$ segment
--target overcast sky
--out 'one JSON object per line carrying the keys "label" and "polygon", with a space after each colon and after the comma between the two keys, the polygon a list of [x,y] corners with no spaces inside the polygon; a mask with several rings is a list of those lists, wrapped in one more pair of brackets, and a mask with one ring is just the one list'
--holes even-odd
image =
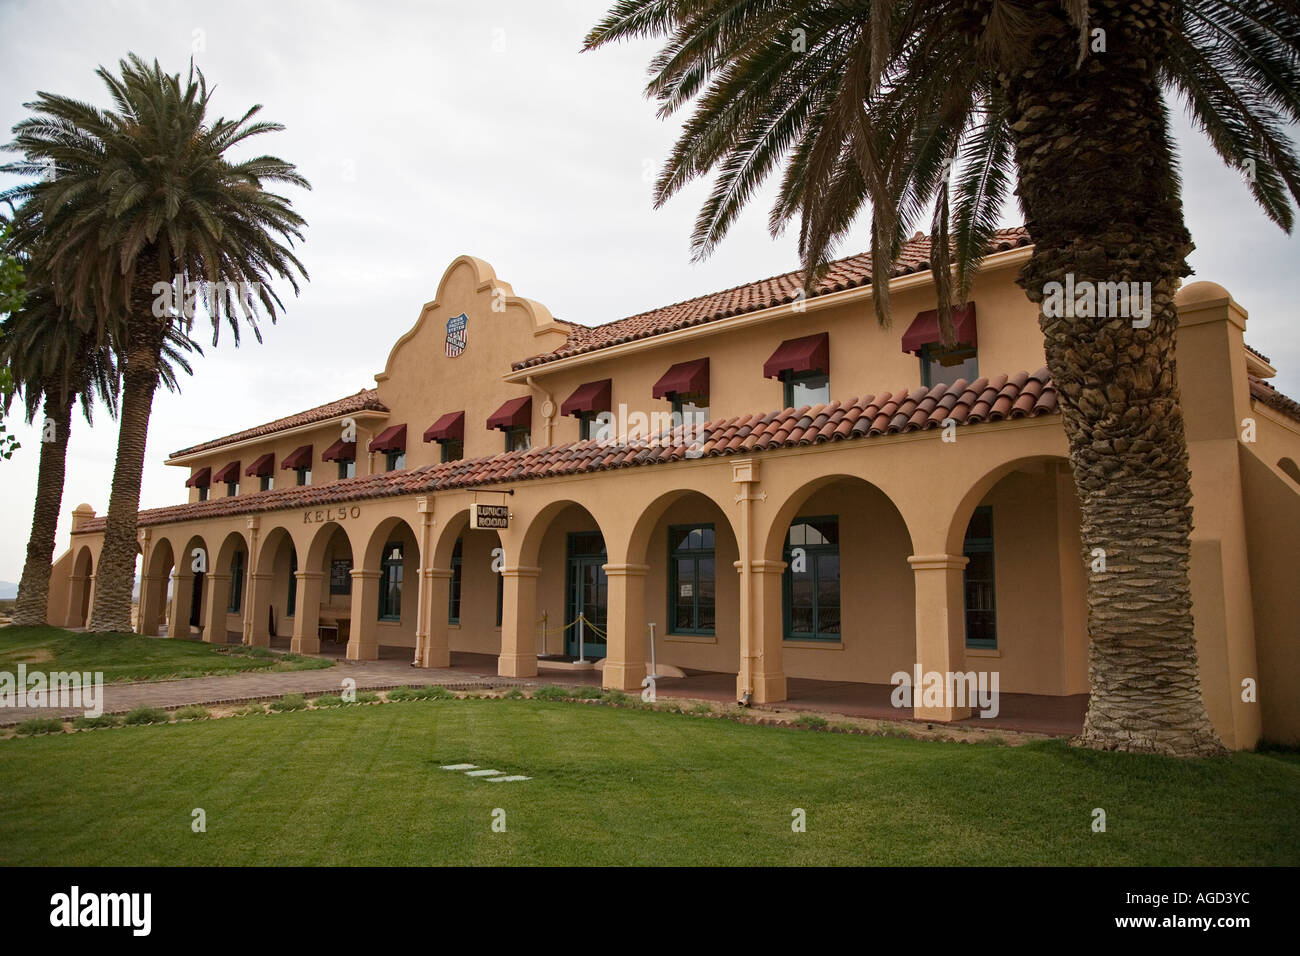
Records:
{"label": "overcast sky", "polygon": [[[21,105],[42,89],[109,105],[94,69],[133,51],[178,72],[192,56],[216,88],[215,111],[230,117],[257,103],[287,130],[254,139],[256,148],[295,162],[314,188],[291,196],[310,225],[300,254],[312,278],[260,346],[249,336],[237,350],[225,334],[175,396],[160,390],[154,402],[141,504],[145,508],[182,502],[188,471],[163,465],[168,452],[372,387],[394,341],[413,324],[449,262],[464,252],[486,259],[518,294],[543,302],[559,318],[593,325],[796,267],[793,237],[772,241],[765,230],[770,190],[739,220],[718,252],[704,264],[690,263],[688,233],[707,186],[697,185],[657,212],[651,205],[651,182],[677,127],[657,120],[642,92],[652,42],[581,53],[581,39],[612,0],[482,0],[450,2],[227,0],[203,2],[0,0],[0,135],[26,114]],[[1275,384],[1300,398],[1300,334],[1295,327],[1300,289],[1300,244],[1263,218],[1239,180],[1179,117],[1187,219],[1198,248],[1191,260],[1198,276],[1224,284],[1251,314],[1247,340],[1281,369]],[[19,580],[31,518],[39,446],[37,430],[13,423],[24,447],[0,467],[0,580]],[[102,414],[92,429],[74,420],[57,553],[67,548],[68,512],[81,501],[106,511],[117,437],[115,423]],[[864,228],[842,251],[847,254],[867,247]],[[1019,222],[1018,210],[1006,209],[1006,224]]]}

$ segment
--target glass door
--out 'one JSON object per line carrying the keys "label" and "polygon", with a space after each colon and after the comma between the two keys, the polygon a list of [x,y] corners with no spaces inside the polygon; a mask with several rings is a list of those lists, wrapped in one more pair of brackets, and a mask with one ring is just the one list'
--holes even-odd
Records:
{"label": "glass door", "polygon": [[[607,605],[607,577],[603,566],[607,561],[603,539],[599,532],[570,533],[568,540],[568,566],[566,596],[566,624],[576,621],[580,613],[587,622],[581,628],[583,644],[581,656],[588,659],[602,659],[606,653]],[[566,655],[579,656],[578,644],[580,627],[576,624],[566,630]]]}

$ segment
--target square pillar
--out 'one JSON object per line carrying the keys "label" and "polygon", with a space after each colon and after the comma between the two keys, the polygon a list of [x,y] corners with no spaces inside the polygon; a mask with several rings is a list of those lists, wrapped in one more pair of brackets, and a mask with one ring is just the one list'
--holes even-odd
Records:
{"label": "square pillar", "polygon": [[350,631],[346,654],[347,660],[374,660],[378,658],[378,635],[377,628],[379,608],[379,582],[383,572],[376,570],[353,568],[350,573],[352,578]]}
{"label": "square pillar", "polygon": [[322,571],[299,571],[295,572],[296,585],[294,628],[290,651],[297,653],[316,654],[320,652],[319,627],[319,616],[323,583],[327,574]]}
{"label": "square pillar", "polygon": [[632,564],[605,564],[608,586],[607,642],[603,681],[604,688],[638,692],[647,673],[646,662],[648,651],[646,642],[647,624],[645,617],[645,578],[649,569],[648,565]]}
{"label": "square pillar", "polygon": [[142,576],[140,594],[137,633],[147,636],[157,636],[162,609],[166,599],[166,578],[151,574]]}
{"label": "square pillar", "polygon": [[[914,570],[916,627],[916,661],[922,675],[934,672],[944,675],[944,687],[948,687],[947,675],[965,671],[965,635],[963,571],[969,559],[960,555],[938,554],[934,555],[912,555],[907,560]],[[964,719],[972,715],[970,706],[948,706],[952,701],[943,700],[939,706],[925,706],[921,693],[922,685],[912,687],[914,717],[921,720],[948,721]]]}
{"label": "square pillar", "polygon": [[202,638],[204,642],[222,644],[227,643],[227,608],[231,575],[227,574],[207,573],[204,584],[205,588],[203,615],[203,631]]}
{"label": "square pillar", "polygon": [[755,560],[751,564],[749,580],[752,590],[749,600],[751,609],[749,620],[751,627],[750,646],[753,654],[752,669],[752,690],[754,703],[770,703],[787,700],[787,684],[783,668],[784,627],[783,606],[783,576],[786,566],[784,561]]}
{"label": "square pillar", "polygon": [[501,649],[498,661],[498,674],[505,677],[532,677],[538,674],[536,638],[537,619],[536,600],[537,580],[540,569],[536,567],[503,568],[503,606],[501,636]]}
{"label": "square pillar", "polygon": [[270,647],[269,618],[272,603],[273,573],[257,572],[249,576],[246,612],[244,618],[244,627],[245,643],[257,647]]}
{"label": "square pillar", "polygon": [[193,576],[178,569],[172,572],[172,598],[168,624],[168,637],[188,637],[192,610]]}
{"label": "square pillar", "polygon": [[423,643],[423,656],[419,666],[429,668],[450,666],[450,659],[448,623],[450,588],[453,570],[429,568],[424,570],[424,588],[426,593],[420,597],[426,610]]}

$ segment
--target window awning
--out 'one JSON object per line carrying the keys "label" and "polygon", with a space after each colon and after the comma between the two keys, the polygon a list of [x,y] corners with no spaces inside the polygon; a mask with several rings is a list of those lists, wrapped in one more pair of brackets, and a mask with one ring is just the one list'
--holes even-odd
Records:
{"label": "window awning", "polygon": [[[902,337],[902,351],[918,354],[925,345],[941,343],[937,310],[919,312]],[[964,307],[952,309],[952,320],[957,343],[973,347],[977,346],[975,302],[968,302]]]}
{"label": "window awning", "polygon": [[570,416],[593,412],[597,413],[611,410],[611,402],[612,380],[607,379],[599,381],[586,383],[578,387],[561,406],[561,415]]}
{"label": "window awning", "polygon": [[406,424],[390,426],[369,442],[368,449],[372,452],[404,452],[406,448]]}
{"label": "window awning", "polygon": [[674,364],[658,381],[653,387],[652,396],[657,399],[673,395],[690,394],[707,394],[709,389],[709,358],[700,359]]}
{"label": "window awning", "polygon": [[765,363],[763,373],[765,378],[781,378],[786,375],[807,372],[816,372],[829,373],[829,334],[824,332],[808,336],[784,341]]}
{"label": "window awning", "polygon": [[264,477],[273,475],[274,471],[274,457],[273,453],[267,453],[256,459],[245,471],[245,475],[251,477]]}
{"label": "window awning", "polygon": [[186,482],[186,487],[208,487],[211,482],[211,467],[204,467],[194,472]]}
{"label": "window awning", "polygon": [[282,470],[297,470],[311,467],[312,461],[313,446],[309,444],[296,449],[282,460],[281,466]]}
{"label": "window awning", "polygon": [[464,441],[464,410],[444,414],[428,429],[424,432],[423,437],[424,442],[440,441]]}
{"label": "window awning", "polygon": [[347,442],[340,439],[331,444],[321,455],[322,461],[356,461],[356,442]]}
{"label": "window awning", "polygon": [[237,460],[229,463],[218,470],[213,476],[213,482],[219,484],[229,482],[237,482],[240,475],[241,462]]}
{"label": "window awning", "polygon": [[531,426],[531,396],[520,397],[506,401],[487,421],[487,428],[504,430],[510,428]]}

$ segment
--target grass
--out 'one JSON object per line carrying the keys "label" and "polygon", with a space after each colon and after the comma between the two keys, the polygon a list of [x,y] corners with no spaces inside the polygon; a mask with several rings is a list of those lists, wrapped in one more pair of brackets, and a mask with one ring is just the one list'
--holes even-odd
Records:
{"label": "grass", "polygon": [[249,671],[268,672],[323,668],[333,666],[329,660],[277,653],[265,648],[210,644],[186,640],[171,640],[116,633],[79,633],[51,627],[0,627],[0,670],[15,673],[20,662],[32,670],[102,672],[106,683],[167,679],[230,674]]}
{"label": "grass", "polygon": [[[1300,756],[1240,753],[1222,760],[1192,761],[1093,752],[1050,741],[1012,748],[808,732],[634,710],[546,702],[484,699],[276,714],[260,720],[220,720],[0,741],[0,865],[698,864],[935,864],[1300,865]],[[496,784],[438,768],[462,761],[534,779]],[[205,809],[209,830],[197,837],[188,826],[193,807]],[[1107,813],[1107,833],[1091,832],[1092,810],[1099,807]],[[790,831],[795,808],[807,812],[807,833]],[[492,832],[492,812],[506,810],[507,832]]]}
{"label": "grass", "polygon": [[166,710],[156,707],[140,706],[131,710],[125,715],[124,722],[127,726],[134,726],[167,723],[171,719],[169,714]]}

